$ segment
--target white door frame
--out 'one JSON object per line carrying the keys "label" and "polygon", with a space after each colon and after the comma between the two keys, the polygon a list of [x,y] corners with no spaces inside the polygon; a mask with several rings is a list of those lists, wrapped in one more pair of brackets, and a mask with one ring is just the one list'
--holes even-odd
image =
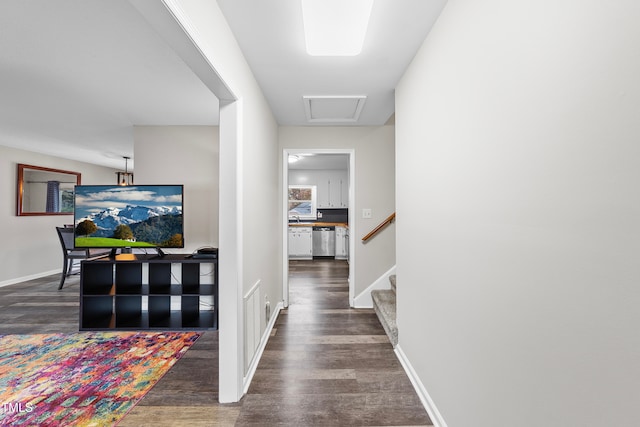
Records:
{"label": "white door frame", "polygon": [[355,289],[355,268],[356,262],[354,238],[355,218],[355,149],[322,149],[284,148],[282,155],[282,209],[283,251],[282,255],[283,263],[282,271],[283,283],[283,297],[284,307],[288,307],[289,303],[289,287],[288,274],[289,270],[288,249],[288,168],[288,159],[289,155],[308,153],[315,154],[347,154],[349,157],[349,189],[348,218],[350,235],[349,242],[349,276],[348,280],[349,284],[349,306],[354,307]]}

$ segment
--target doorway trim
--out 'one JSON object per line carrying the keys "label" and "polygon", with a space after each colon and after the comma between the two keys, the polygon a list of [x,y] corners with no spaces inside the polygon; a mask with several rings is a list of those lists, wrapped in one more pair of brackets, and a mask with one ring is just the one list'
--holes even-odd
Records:
{"label": "doorway trim", "polygon": [[289,306],[289,287],[288,272],[289,268],[288,249],[288,173],[289,171],[288,160],[289,155],[308,153],[315,154],[347,154],[349,157],[349,188],[348,192],[349,196],[348,211],[349,233],[349,253],[348,257],[349,267],[349,275],[348,279],[349,287],[349,303],[350,307],[354,307],[355,289],[355,271],[356,261],[354,232],[355,226],[355,149],[351,148],[347,149],[331,148],[284,148],[282,154],[282,185],[281,194],[283,242],[282,246],[283,250],[282,254],[283,264],[282,270],[283,286],[283,303],[285,308]]}

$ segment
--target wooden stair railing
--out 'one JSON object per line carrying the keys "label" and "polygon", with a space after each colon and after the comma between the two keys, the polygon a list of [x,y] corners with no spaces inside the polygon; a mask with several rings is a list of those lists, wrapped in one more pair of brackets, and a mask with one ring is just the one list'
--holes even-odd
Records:
{"label": "wooden stair railing", "polygon": [[396,214],[395,212],[394,212],[370,232],[362,238],[362,242],[365,243],[370,239],[380,232],[380,231],[388,225],[395,220]]}

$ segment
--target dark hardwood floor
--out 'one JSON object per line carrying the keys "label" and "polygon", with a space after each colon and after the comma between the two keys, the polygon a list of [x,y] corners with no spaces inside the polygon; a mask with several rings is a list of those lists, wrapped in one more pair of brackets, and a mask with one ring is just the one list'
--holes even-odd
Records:
{"label": "dark hardwood floor", "polygon": [[[195,344],[118,425],[122,427],[165,426],[341,426],[432,425],[427,415],[394,353],[393,349],[373,311],[368,309],[350,309],[348,303],[348,264],[343,261],[291,261],[290,276],[290,307],[281,312],[247,394],[236,404],[221,404],[217,403],[218,332],[206,332]],[[77,332],[79,280],[77,276],[70,277],[61,291],[57,290],[59,274],[0,288],[0,334],[67,333]]]}
{"label": "dark hardwood floor", "polygon": [[290,263],[290,306],[281,312],[247,394],[244,398],[236,426],[346,426],[427,425],[431,423],[410,382],[394,353],[393,348],[372,309],[350,309],[348,298],[348,264],[344,261],[316,260],[312,261],[294,261]]}

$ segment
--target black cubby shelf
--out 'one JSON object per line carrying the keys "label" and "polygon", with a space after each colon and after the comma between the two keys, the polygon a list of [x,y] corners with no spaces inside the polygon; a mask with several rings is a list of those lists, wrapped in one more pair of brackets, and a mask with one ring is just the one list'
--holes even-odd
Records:
{"label": "black cubby shelf", "polygon": [[139,254],[133,258],[121,259],[110,257],[86,260],[81,265],[79,330],[218,330],[218,268],[217,259],[194,259],[185,254],[170,254],[163,256]]}

